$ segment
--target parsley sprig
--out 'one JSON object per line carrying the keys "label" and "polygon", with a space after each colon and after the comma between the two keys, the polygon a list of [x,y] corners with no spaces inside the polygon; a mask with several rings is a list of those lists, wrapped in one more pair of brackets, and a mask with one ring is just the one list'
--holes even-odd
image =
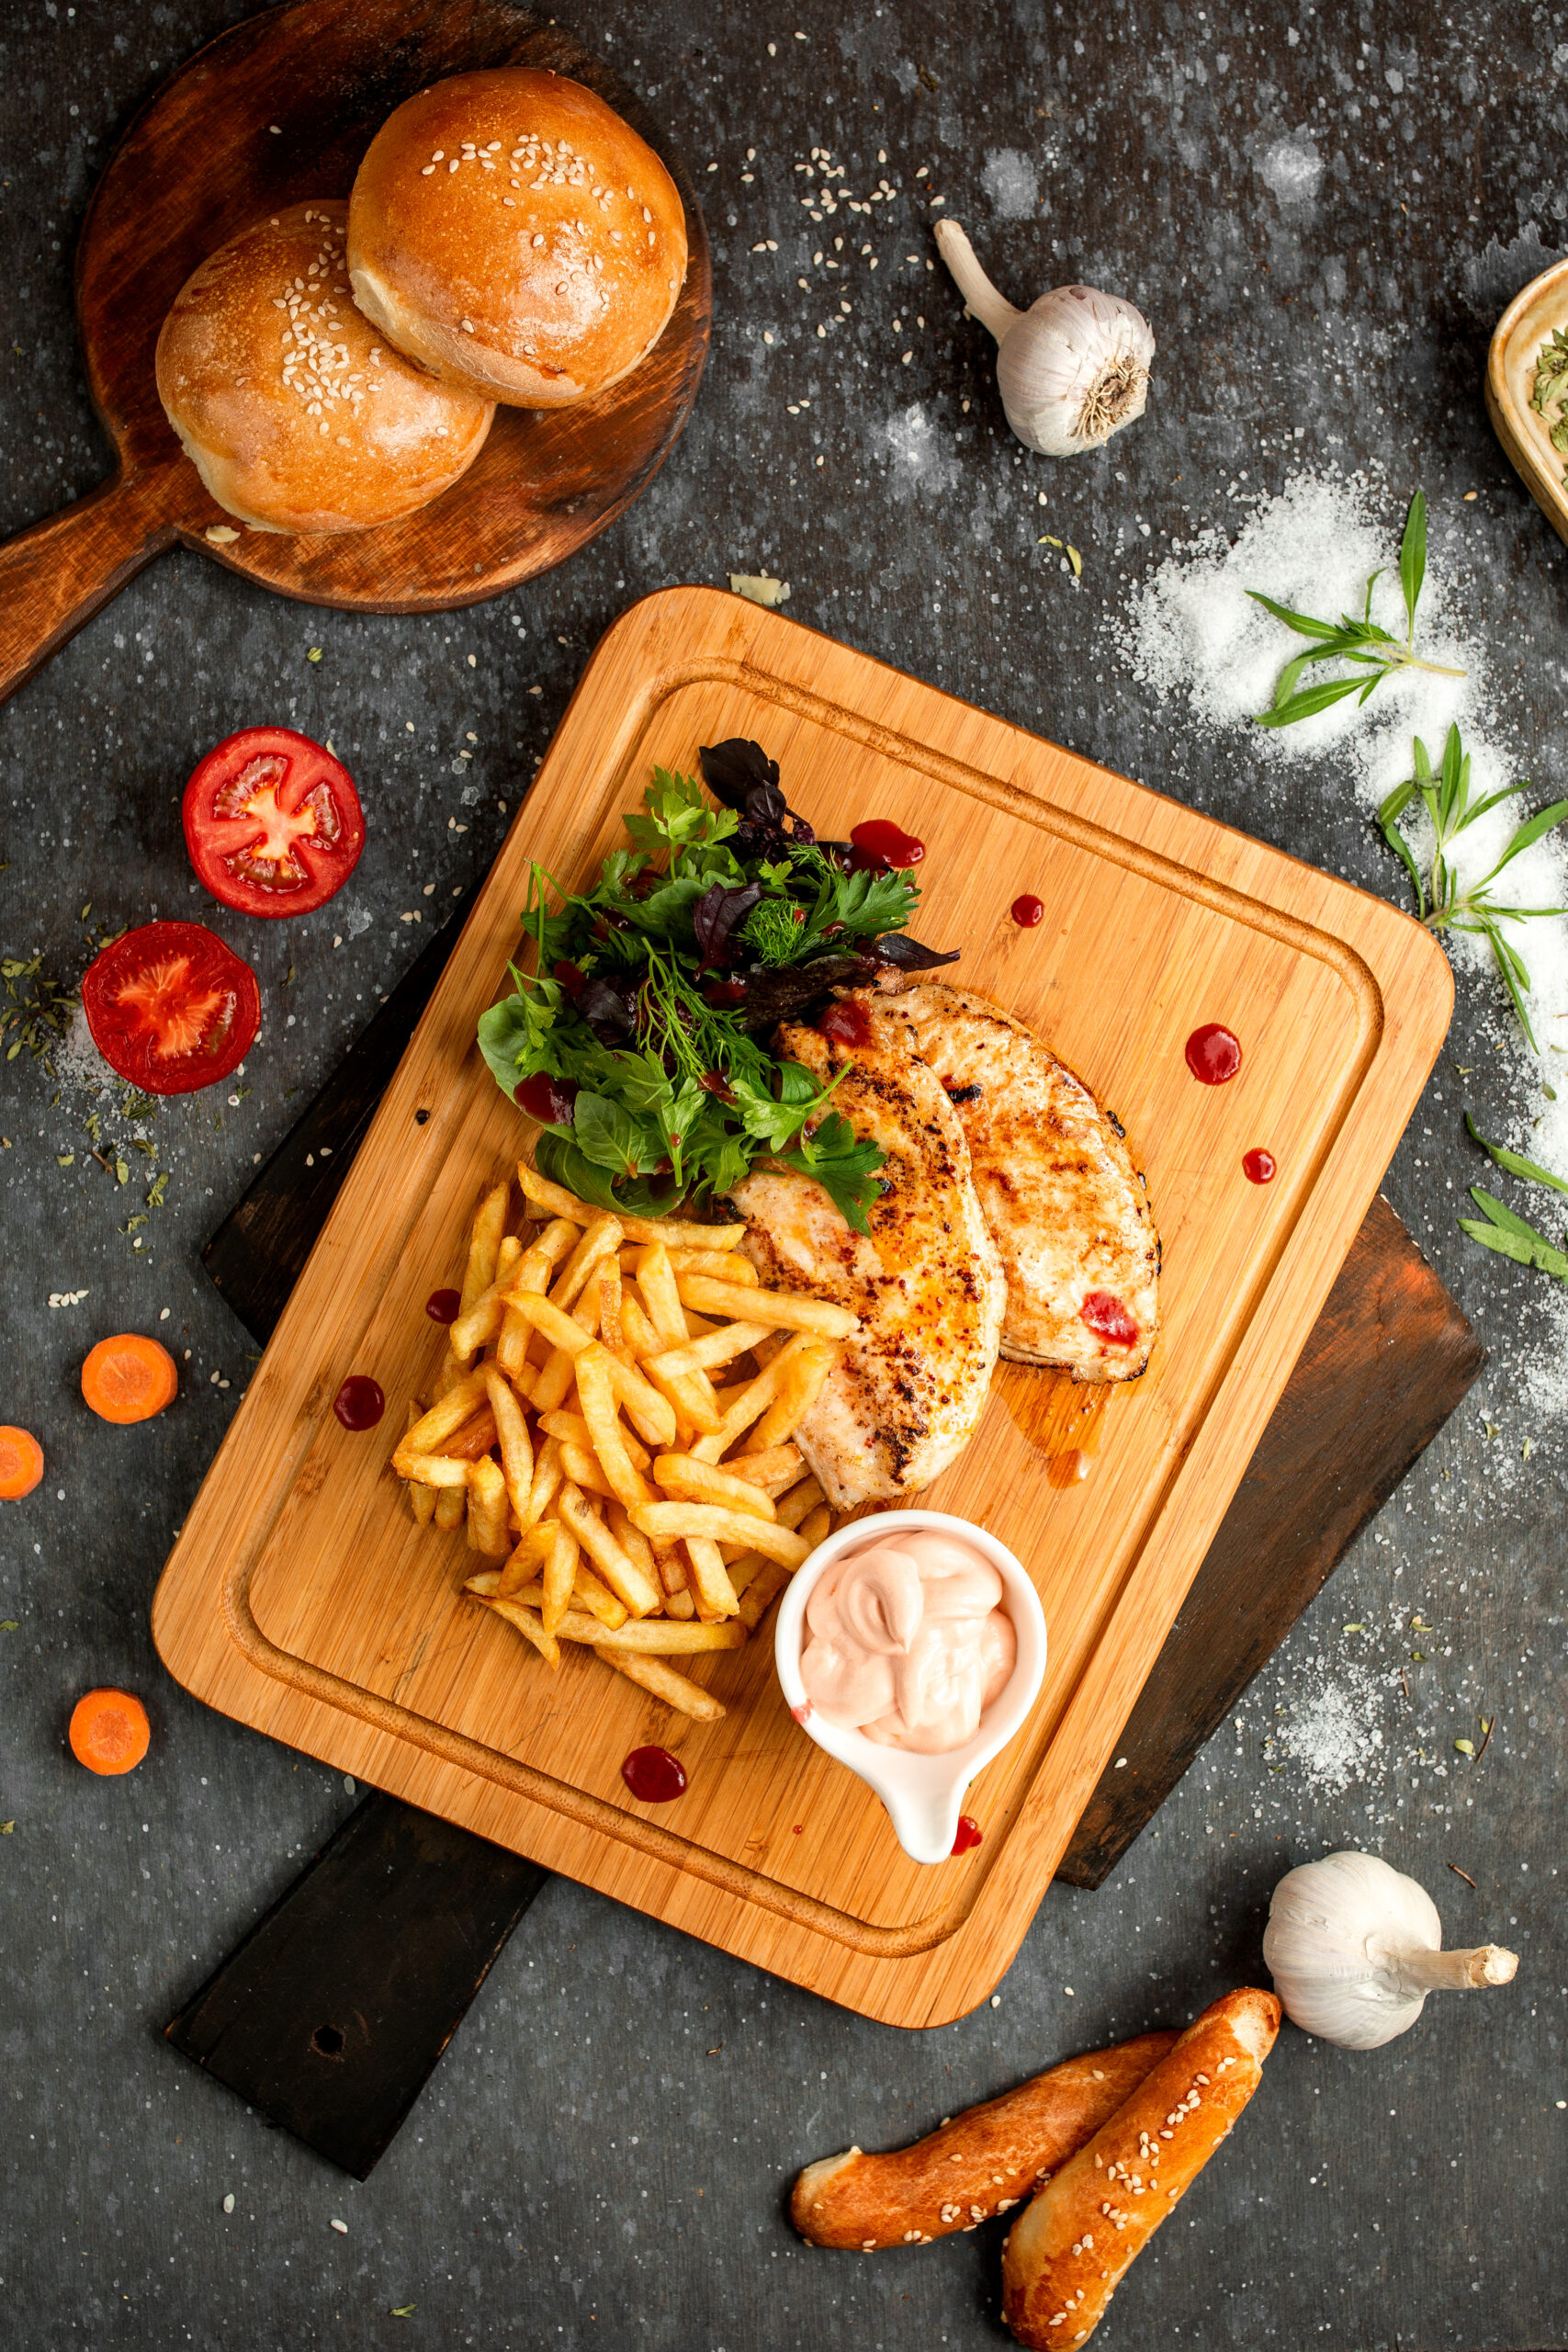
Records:
{"label": "parsley sprig", "polygon": [[[1387,797],[1378,810],[1378,822],[1389,845],[1403,862],[1416,889],[1419,917],[1434,933],[1451,928],[1486,938],[1531,1048],[1540,1052],[1523,1000],[1531,985],[1529,970],[1502,926],[1562,914],[1562,907],[1519,907],[1497,901],[1491,888],[1511,861],[1568,819],[1568,800],[1556,801],[1519,825],[1502,854],[1486,873],[1470,883],[1461,882],[1451,854],[1457,837],[1496,807],[1529,789],[1528,778],[1472,801],[1470,780],[1471,763],[1456,726],[1450,726],[1439,770],[1434,771],[1424,741],[1413,739],[1414,775]],[[1429,871],[1424,876],[1398,820],[1417,801],[1429,820],[1433,840]]]}
{"label": "parsley sprig", "polygon": [[[1426,571],[1427,504],[1418,490],[1410,502],[1402,540],[1399,570],[1408,628],[1404,642],[1371,618],[1371,594],[1381,571],[1368,579],[1362,616],[1344,614],[1337,624],[1303,615],[1254,590],[1247,594],[1296,633],[1315,641],[1312,649],[1287,662],[1277,684],[1273,707],[1255,719],[1263,728],[1277,729],[1302,721],[1354,693],[1363,705],[1385,677],[1411,668],[1446,676],[1463,676],[1465,672],[1428,661],[1416,651],[1416,616]],[[1303,688],[1300,683],[1308,667],[1332,660],[1345,661],[1358,675],[1320,680]]]}
{"label": "parsley sprig", "polygon": [[[1481,1186],[1470,1187],[1472,1200],[1483,1210],[1484,1220],[1460,1218],[1461,1229],[1483,1246],[1520,1264],[1531,1265],[1568,1283],[1568,1250],[1553,1243]],[[1568,1195],[1568,1183],[1532,1160],[1483,1136],[1467,1110],[1464,1122],[1471,1136],[1506,1173]]]}
{"label": "parsley sprig", "polygon": [[633,847],[611,852],[589,889],[573,892],[536,865],[521,921],[533,968],[511,967],[515,991],[481,1016],[479,1043],[497,1083],[544,1121],[536,1156],[541,1170],[598,1205],[646,1216],[666,1214],[687,1195],[703,1204],[728,1193],[760,1158],[817,1178],[854,1228],[865,1232],[884,1155],[831,1107],[830,1095],[801,1064],[777,1057],[762,1039],[839,982],[870,978],[880,963],[916,968],[946,961],[904,933],[919,896],[910,874],[853,868],[839,844],[819,844],[777,791],[777,767],[753,744],[728,744],[703,755],[707,779],[732,805],[714,807],[696,779],[660,767],[626,827]]}

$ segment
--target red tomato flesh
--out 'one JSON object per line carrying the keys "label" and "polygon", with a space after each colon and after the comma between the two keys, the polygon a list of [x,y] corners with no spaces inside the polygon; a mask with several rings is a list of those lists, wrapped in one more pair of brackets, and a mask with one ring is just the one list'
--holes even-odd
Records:
{"label": "red tomato flesh", "polygon": [[146,1092],[165,1095],[195,1091],[228,1077],[243,1058],[260,1026],[260,993],[255,973],[205,925],[161,921],[130,931],[103,950],[83,978],[82,999],[89,1030],[96,1047],[118,1076]]}
{"label": "red tomato flesh", "polygon": [[354,783],[342,764],[321,745],[288,728],[256,726],[231,736],[207,754],[193,773],[184,796],[183,820],[188,853],[198,877],[214,898],[236,911],[273,920],[312,911],[337,893],[356,865],[366,839],[363,811]]}

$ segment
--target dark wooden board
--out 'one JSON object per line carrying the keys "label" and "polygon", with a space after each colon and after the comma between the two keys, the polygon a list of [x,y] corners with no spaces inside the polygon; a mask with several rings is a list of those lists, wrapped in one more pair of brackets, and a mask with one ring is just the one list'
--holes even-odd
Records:
{"label": "dark wooden board", "polygon": [[514,1926],[550,1874],[536,1864],[392,1798],[375,1793],[356,1809],[295,1883],[164,2030],[168,2041],[265,2115],[359,2179],[367,2177],[400,2127]]}
{"label": "dark wooden board", "polygon": [[[711,315],[711,261],[702,213],[682,161],[632,93],[570,33],[505,0],[290,0],[210,41],[154,93],[116,148],[89,205],[75,261],[78,332],[89,390],[118,461],[111,481],[0,547],[0,700],[15,689],[150,559],[180,540],[260,583],[310,604],[385,612],[446,609],[489,598],[563,561],[622,513],[648,484],[684,425],[705,363]],[[580,81],[606,99],[660,154],[682,194],[689,244],[688,276],[674,314],[651,355],[626,380],[597,398],[548,413],[501,407],[479,459],[442,497],[400,522],[365,532],[292,537],[242,529],[234,540],[209,541],[208,529],[231,524],[182,453],[156,397],[152,352],[166,309],[186,277],[209,253],[262,212],[297,201],[347,195],[362,153],[389,113],[421,86],[457,72],[508,62],[545,67]]]}

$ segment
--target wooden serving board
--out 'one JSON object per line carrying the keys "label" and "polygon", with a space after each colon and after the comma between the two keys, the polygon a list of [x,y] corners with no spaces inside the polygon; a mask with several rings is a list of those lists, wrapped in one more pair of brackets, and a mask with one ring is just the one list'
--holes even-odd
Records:
{"label": "wooden serving board", "polygon": [[[385,612],[446,609],[489,598],[559,563],[615,519],[647,486],[685,424],[705,363],[711,312],[711,265],[704,220],[685,165],[635,96],[570,33],[505,0],[290,0],[212,40],[154,93],[115,149],[89,206],[76,257],[76,311],[87,388],[118,460],[111,481],[0,547],[0,700],[9,694],[150,560],[179,540],[276,592],[316,605]],[[152,354],[171,300],[203,258],[260,214],[298,201],[348,195],[361,156],[389,112],[426,84],[465,71],[516,62],[578,79],[605,99],[660,154],[682,196],[690,255],[683,293],[660,343],[630,377],[598,398],[548,413],[499,407],[488,441],[468,473],[434,503],[397,523],[364,532],[290,537],[244,529],[211,500],[168,424],[156,393]]]}
{"label": "wooden serving board", "polygon": [[[1359,1227],[1444,1035],[1452,995],[1447,960],[1425,931],[1387,905],[782,618],[707,589],[673,589],[637,605],[604,639],[380,1108],[164,1574],[153,1633],[170,1670],[209,1702],[372,1782],[873,2016],[916,2026],[971,2008],[1006,1967],[1087,1803]],[[569,877],[593,871],[656,763],[693,768],[700,742],[752,734],[781,760],[790,797],[825,834],[886,812],[929,842],[920,935],[964,944],[964,977],[1038,1024],[1124,1122],[1145,1165],[1165,1245],[1164,1329],[1149,1371],[1100,1416],[1089,1477],[1058,1488],[1045,1472],[1085,1399],[1048,1375],[1005,1368],[968,1453],[931,1489],[931,1501],[989,1523],[1036,1575],[1051,1634],[1048,1677],[1029,1725],[973,1787],[984,1845],[932,1871],[902,1857],[876,1800],[799,1735],[777,1694],[767,1640],[698,1668],[729,1709],[717,1725],[690,1725],[576,1657],[553,1677],[460,1597],[467,1553],[413,1524],[387,1466],[403,1397],[425,1385],[437,1347],[423,1302],[458,1263],[475,1200],[529,1132],[487,1075],[472,1041],[476,1016],[503,984],[530,856]],[[649,1736],[679,1748],[692,1782],[676,1808],[637,1805],[618,1777],[622,1756]],[[1224,1020],[1243,1040],[1245,1068],[1228,1088],[1201,1089],[1185,1069],[1183,1041],[1202,1020]],[[352,1371],[374,1372],[391,1404],[380,1431],[351,1437],[330,1412],[338,1385]],[[1251,1187],[1239,1162],[1256,1143],[1277,1154],[1277,1182]],[[1007,908],[1025,889],[1044,899],[1046,922],[1021,933]]]}

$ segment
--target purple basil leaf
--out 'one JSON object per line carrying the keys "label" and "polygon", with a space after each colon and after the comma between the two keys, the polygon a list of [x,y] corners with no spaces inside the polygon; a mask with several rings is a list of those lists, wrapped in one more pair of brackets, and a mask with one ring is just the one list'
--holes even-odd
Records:
{"label": "purple basil leaf", "polygon": [[930,969],[949,964],[959,959],[962,950],[942,953],[931,949],[902,933],[892,933],[878,936],[871,951],[875,965],[908,971]]}
{"label": "purple basil leaf", "polygon": [[716,881],[692,906],[692,921],[701,959],[699,969],[713,968],[725,959],[728,939],[733,930],[744,922],[761,896],[761,884],[753,882],[739,887],[728,887]]}
{"label": "purple basil leaf", "polygon": [[575,999],[575,1009],[604,1043],[629,1035],[636,1026],[636,989],[618,987],[602,976],[595,976],[586,981]]}
{"label": "purple basil leaf", "polygon": [[701,747],[699,756],[704,780],[716,797],[737,812],[745,812],[749,794],[759,786],[778,789],[779,767],[757,743],[748,739],[729,739],[715,747]]}
{"label": "purple basil leaf", "polygon": [[806,963],[779,968],[754,967],[744,974],[747,996],[735,1015],[745,1029],[756,1030],[793,1016],[834,987],[869,979],[875,968],[869,956],[849,954],[820,956]]}

